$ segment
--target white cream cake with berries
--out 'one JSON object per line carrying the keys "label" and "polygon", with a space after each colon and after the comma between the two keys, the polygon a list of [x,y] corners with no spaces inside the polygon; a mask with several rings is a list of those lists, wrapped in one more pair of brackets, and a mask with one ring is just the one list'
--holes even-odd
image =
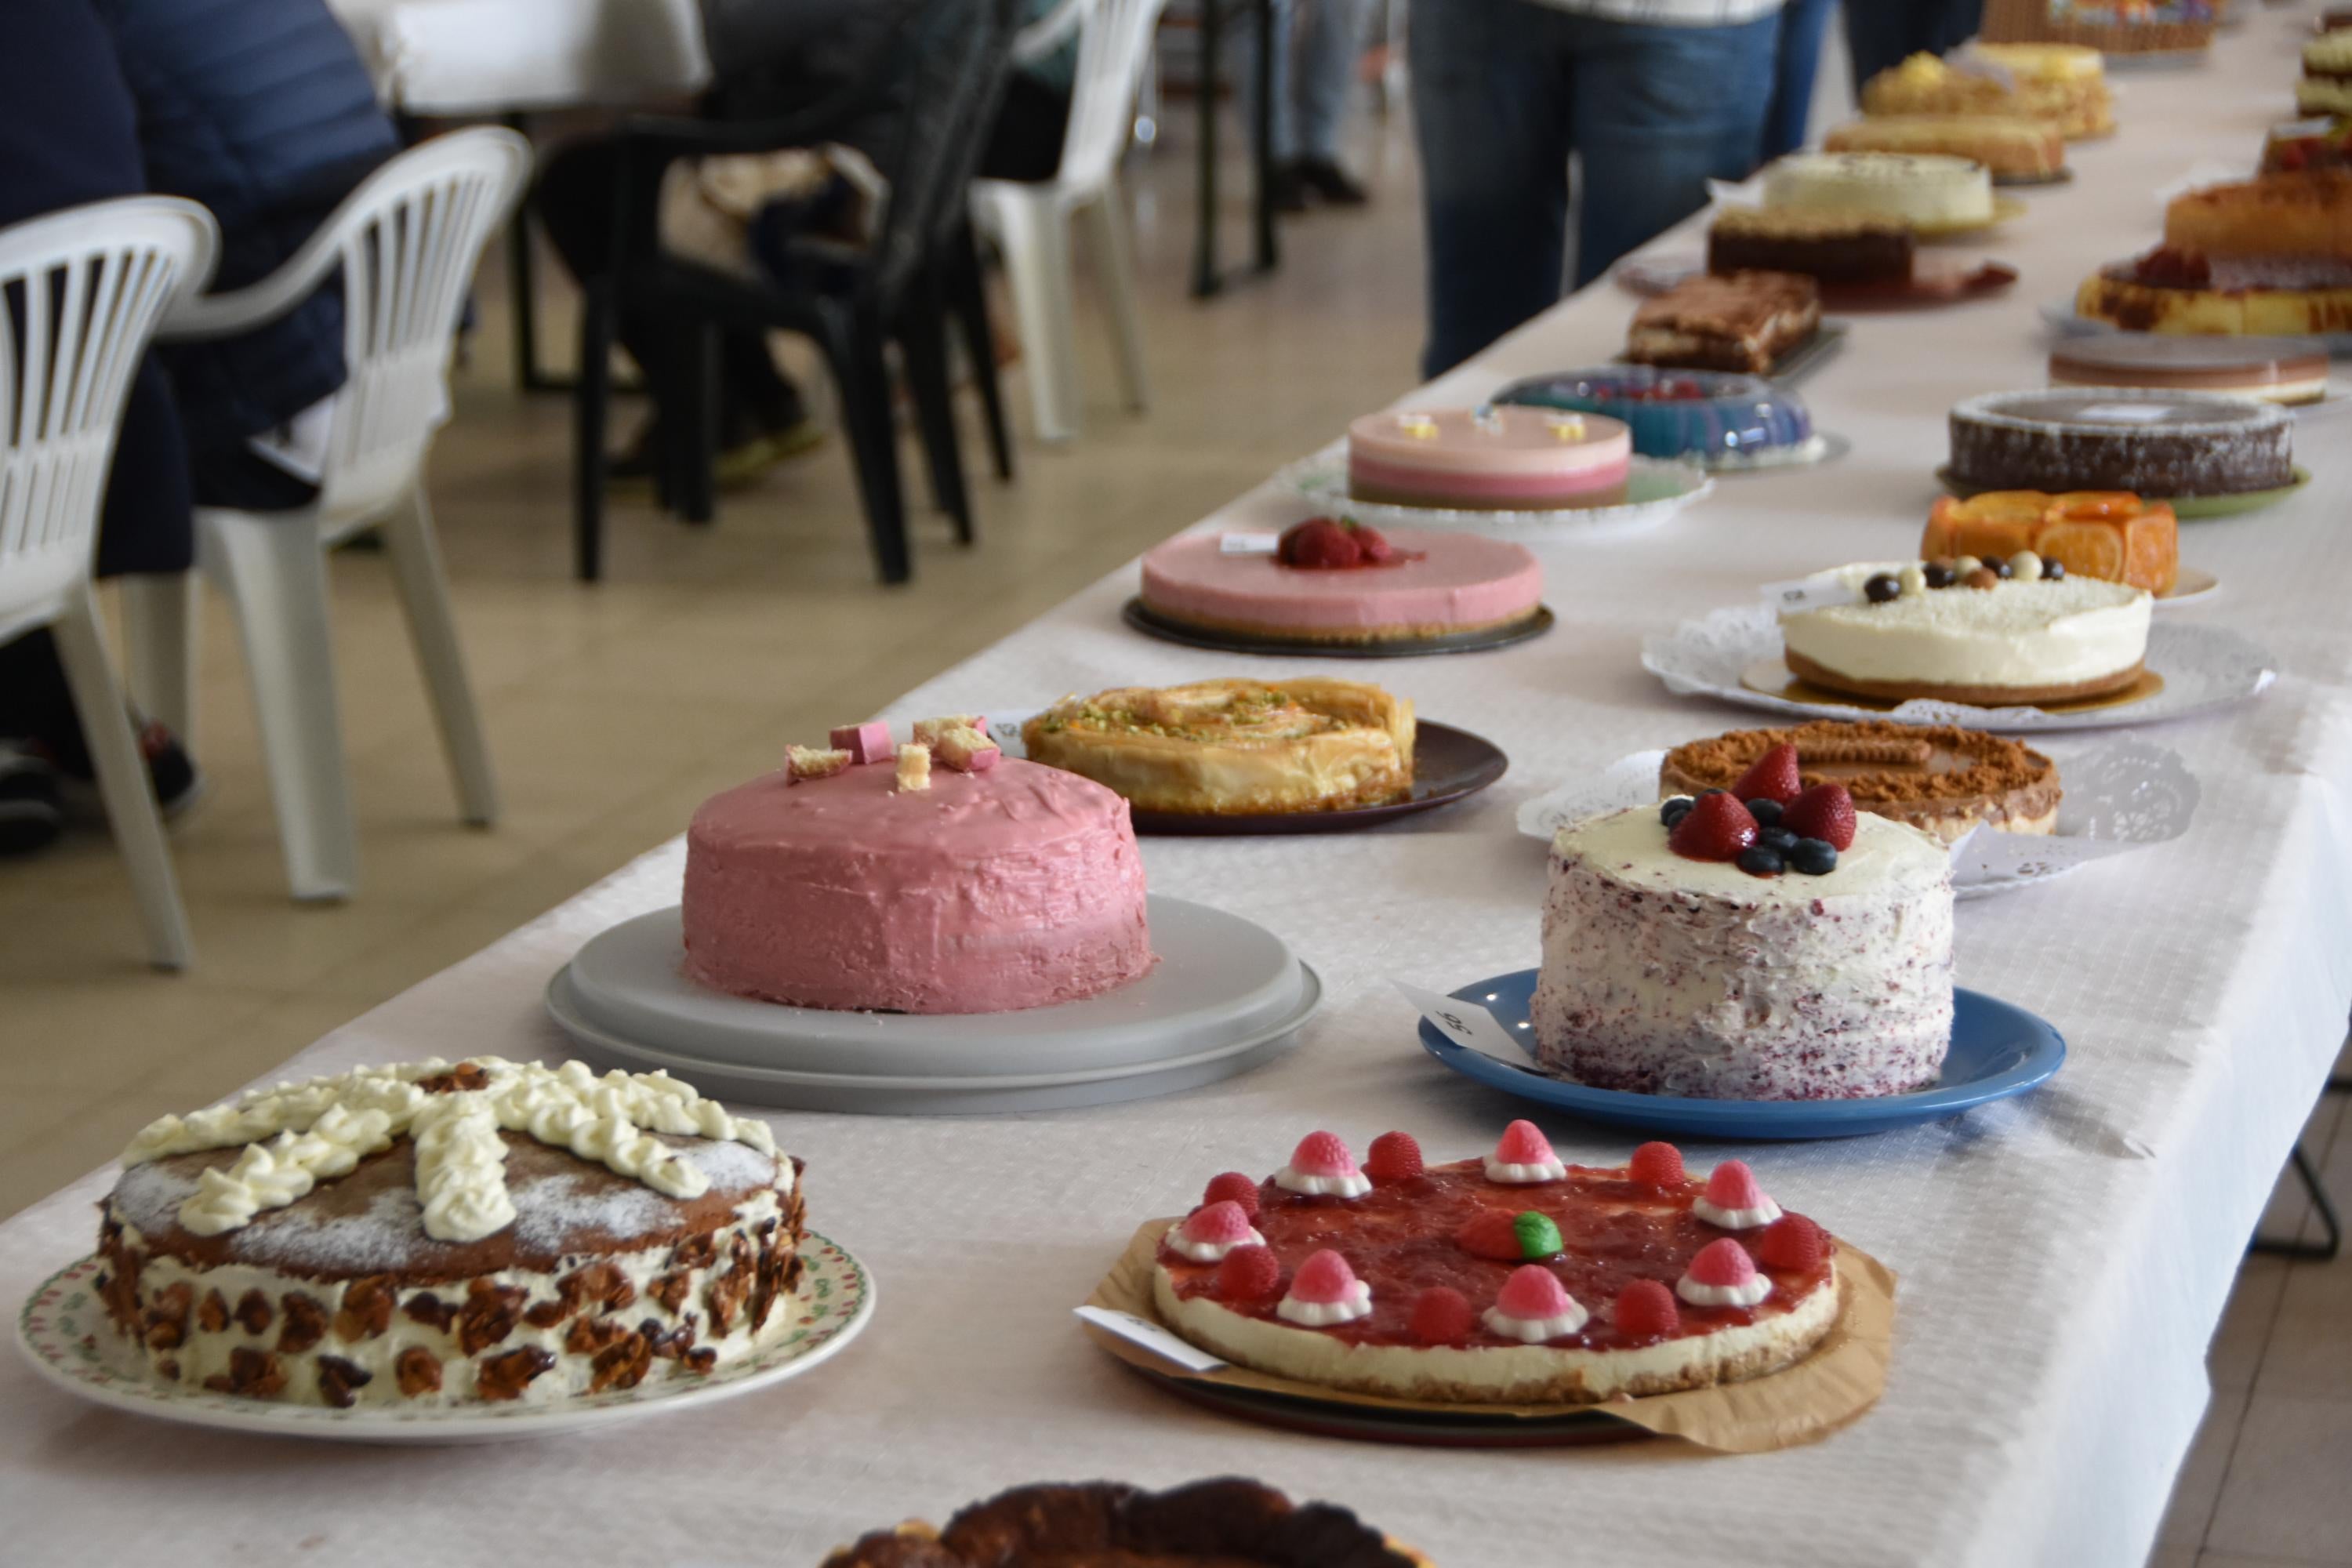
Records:
{"label": "white cream cake with berries", "polygon": [[98,1291],[114,1325],[163,1382],[284,1404],[416,1407],[503,1402],[548,1403],[656,1380],[696,1378],[755,1353],[794,1322],[803,1214],[799,1163],[778,1152],[765,1122],[739,1118],[667,1075],[593,1074],[578,1061],[555,1068],[483,1058],[364,1069],[252,1092],[223,1106],[152,1122],[123,1152],[123,1174],[101,1205]]}
{"label": "white cream cake with berries", "polygon": [[1512,1121],[1490,1156],[1427,1166],[1412,1137],[1393,1131],[1375,1139],[1361,1167],[1339,1136],[1320,1131],[1303,1138],[1285,1169],[1264,1181],[1230,1172],[1210,1180],[1200,1205],[1161,1235],[1153,1272],[1154,1307],[1163,1323],[1192,1343],[1258,1371],[1349,1392],[1469,1404],[1586,1403],[1677,1391],[1766,1375],[1804,1358],[1834,1326],[1841,1297],[1832,1241],[1814,1221],[1781,1211],[1742,1162],[1725,1161],[1703,1181],[1691,1177],[1673,1144],[1644,1143],[1623,1167],[1568,1166],[1531,1122]]}
{"label": "white cream cake with berries", "polygon": [[1530,1024],[1543,1070],[1597,1088],[1689,1098],[1780,1100],[1874,1097],[1909,1092],[1935,1083],[1948,1047],[1953,1015],[1953,900],[1948,848],[1929,832],[1856,810],[1843,784],[1802,785],[1792,750],[1771,752],[1732,789],[1617,812],[1563,827],[1555,838]]}

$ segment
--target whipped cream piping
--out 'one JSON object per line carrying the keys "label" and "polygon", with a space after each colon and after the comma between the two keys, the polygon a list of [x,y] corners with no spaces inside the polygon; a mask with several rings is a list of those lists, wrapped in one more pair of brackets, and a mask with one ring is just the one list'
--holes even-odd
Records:
{"label": "whipped cream piping", "polygon": [[1285,1190],[1304,1195],[1333,1195],[1348,1198],[1361,1197],[1372,1190],[1370,1179],[1357,1171],[1329,1174],[1303,1173],[1286,1164],[1273,1178],[1276,1184]]}
{"label": "whipped cream piping", "polygon": [[1490,1307],[1482,1316],[1482,1322],[1492,1333],[1529,1344],[1536,1344],[1578,1332],[1590,1319],[1588,1310],[1571,1300],[1569,1311],[1543,1319],[1523,1319],[1503,1311],[1499,1307]]}
{"label": "whipped cream piping", "polygon": [[1727,1208],[1719,1206],[1702,1195],[1693,1200],[1692,1213],[1701,1219],[1725,1229],[1747,1229],[1770,1224],[1781,1217],[1783,1212],[1774,1200],[1766,1195],[1757,1206],[1746,1208]]}
{"label": "whipped cream piping", "polygon": [[1360,1279],[1350,1283],[1343,1300],[1327,1302],[1306,1302],[1287,1294],[1276,1304],[1276,1314],[1283,1321],[1306,1327],[1335,1326],[1369,1316],[1372,1310],[1370,1287]]}
{"label": "whipped cream piping", "polygon": [[1171,1249],[1196,1263],[1220,1262],[1228,1254],[1244,1246],[1266,1246],[1264,1236],[1253,1227],[1242,1237],[1228,1241],[1187,1239],[1182,1234],[1181,1226],[1168,1232],[1166,1241]]}
{"label": "whipped cream piping", "polygon": [[1711,1285],[1695,1280],[1686,1274],[1675,1285],[1675,1295],[1695,1305],[1751,1307],[1762,1302],[1771,1292],[1773,1287],[1771,1279],[1760,1274],[1737,1284]]}
{"label": "whipped cream piping", "polygon": [[1556,1159],[1539,1163],[1519,1163],[1503,1162],[1489,1156],[1485,1164],[1486,1179],[1499,1184],[1540,1184],[1565,1180],[1566,1165]]}
{"label": "whipped cream piping", "polygon": [[[427,1235],[444,1241],[471,1241],[496,1233],[516,1218],[504,1182],[504,1129],[568,1151],[677,1200],[696,1198],[709,1189],[709,1177],[654,1135],[667,1134],[740,1142],[772,1157],[775,1142],[765,1122],[736,1117],[665,1073],[594,1075],[577,1060],[555,1068],[481,1056],[453,1067],[440,1058],[280,1085],[184,1118],[166,1115],[140,1131],[121,1156],[126,1166],[185,1152],[244,1145],[235,1164],[205,1172],[178,1217],[193,1235],[215,1235],[240,1227],[260,1212],[295,1203],[319,1182],[340,1177],[404,1133],[415,1140],[417,1189]],[[780,1165],[779,1190],[789,1188],[789,1167]],[[436,1078],[448,1080],[445,1093],[424,1086]]]}

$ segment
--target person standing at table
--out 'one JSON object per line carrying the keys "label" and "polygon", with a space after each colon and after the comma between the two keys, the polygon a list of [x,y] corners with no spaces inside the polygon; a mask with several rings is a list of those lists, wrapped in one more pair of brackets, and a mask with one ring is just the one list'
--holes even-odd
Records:
{"label": "person standing at table", "polygon": [[1856,98],[1868,79],[1921,51],[1942,55],[1974,37],[1981,22],[1982,0],[1847,0],[1843,7],[1843,26],[1852,65]]}
{"label": "person standing at table", "polygon": [[1786,0],[1780,15],[1772,98],[1766,122],[1762,150],[1763,160],[1769,162],[1802,148],[1807,142],[1820,55],[1835,0]]}
{"label": "person standing at table", "polygon": [[1475,353],[1559,299],[1566,259],[1570,153],[1579,154],[1582,172],[1575,286],[1591,281],[1623,255],[1706,205],[1707,178],[1743,179],[1756,166],[1774,85],[1780,0],[1412,0],[1407,42],[1416,133],[1423,167],[1429,325],[1422,372],[1433,377]]}
{"label": "person standing at table", "polygon": [[[1362,56],[1371,0],[1270,0],[1274,96],[1270,136],[1272,200],[1278,211],[1303,213],[1314,202],[1343,206],[1363,205],[1369,194],[1340,163],[1340,149],[1349,100]],[[1245,19],[1236,46],[1242,101],[1253,102],[1247,84],[1255,80],[1257,29]]]}

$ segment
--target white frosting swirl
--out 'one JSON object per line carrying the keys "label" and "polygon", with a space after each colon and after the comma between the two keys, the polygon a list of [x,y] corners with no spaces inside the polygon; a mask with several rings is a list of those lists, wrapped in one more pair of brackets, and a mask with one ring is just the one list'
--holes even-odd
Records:
{"label": "white frosting swirl", "polygon": [[[278,1085],[190,1115],[162,1117],[137,1134],[121,1156],[126,1166],[187,1152],[243,1146],[233,1165],[205,1171],[180,1212],[181,1224],[195,1235],[215,1235],[247,1225],[257,1213],[294,1203],[320,1181],[340,1178],[404,1134],[415,1141],[416,1185],[426,1235],[444,1241],[475,1241],[511,1225],[517,1213],[505,1186],[503,1128],[599,1163],[674,1199],[690,1200],[709,1191],[710,1178],[657,1135],[739,1142],[773,1158],[773,1133],[762,1121],[738,1119],[666,1073],[596,1075],[577,1060],[555,1068],[482,1056],[453,1067],[438,1058]],[[789,1191],[790,1166],[781,1166],[777,1186]],[[423,1081],[446,1076],[450,1081],[427,1088]]]}

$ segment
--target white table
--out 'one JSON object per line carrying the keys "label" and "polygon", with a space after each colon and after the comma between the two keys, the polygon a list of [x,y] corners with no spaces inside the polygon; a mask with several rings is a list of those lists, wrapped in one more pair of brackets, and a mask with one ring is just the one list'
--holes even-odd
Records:
{"label": "white table", "polygon": [[628,105],[684,96],[706,85],[710,72],[696,0],[331,0],[331,7],[355,39],[385,101],[401,111],[422,116],[465,116],[592,105]]}
{"label": "white table", "polygon": [[[2040,889],[1961,907],[1960,977],[2053,1019],[2073,1047],[2065,1072],[2040,1093],[1935,1127],[1854,1142],[1699,1152],[1749,1156],[1781,1200],[1820,1216],[1900,1271],[1896,1353],[1886,1397],[1855,1426],[1817,1446],[1752,1458],[1704,1458],[1647,1446],[1516,1454],[1391,1448],[1280,1435],[1201,1413],[1157,1393],[1088,1347],[1068,1316],[1142,1216],[1179,1211],[1217,1169],[1272,1170],[1303,1131],[1328,1125],[1356,1142],[1401,1125],[1444,1157],[1482,1150],[1519,1106],[1434,1068],[1388,975],[1446,986],[1534,962],[1542,854],[1511,830],[1517,802],[1577,770],[1738,722],[1739,712],[1671,700],[1633,662],[1640,636],[1806,568],[1912,548],[1956,398],[2039,381],[2035,303],[2154,234],[2153,188],[2200,154],[2239,155],[2286,103],[2300,14],[2260,13],[2200,71],[2126,79],[2120,139],[2075,149],[2076,183],[2028,195],[2032,211],[1990,246],[2026,275],[2011,298],[1937,312],[1857,320],[1848,350],[1806,389],[1822,422],[1856,443],[1834,468],[1727,482],[1709,504],[1644,537],[1545,551],[1558,630],[1509,652],[1365,669],[1511,752],[1512,774],[1475,804],[1358,837],[1147,841],[1152,886],[1245,912],[1290,938],[1329,985],[1328,1005],[1287,1058],[1243,1079],[1163,1101],[1026,1119],[914,1121],[779,1115],[778,1137],[809,1160],[813,1221],[873,1266],[881,1309],[867,1338],[807,1380],[688,1418],[508,1448],[369,1452],[198,1435],[81,1407],[0,1356],[0,1557],[28,1563],[514,1563],[644,1562],[800,1568],[857,1531],[1032,1479],[1109,1475],[1158,1485],[1231,1470],[1353,1505],[1456,1568],[1576,1562],[1737,1565],[2140,1563],[2205,1400],[2203,1353],[2252,1223],[2334,1054],[2352,994],[2352,642],[2342,632],[2352,560],[2346,421],[2320,413],[2297,432],[2318,482],[2273,511],[2186,528],[2188,558],[2221,574],[2224,595],[2189,615],[2267,637],[2287,673],[2259,703],[2160,731],[2202,777],[2204,804],[2188,837]],[[425,1054],[562,1052],[539,1005],[547,975],[593,931],[677,897],[676,844],[317,1044],[288,1073]],[[1125,570],[897,705],[894,717],[1044,701],[1067,689],[1215,674],[1239,663],[1140,639],[1117,624]],[[1426,395],[1462,402],[1514,374],[1603,360],[1620,342],[1630,301],[1605,286],[1570,301]],[[102,1171],[0,1226],[0,1289],[11,1302],[87,1246]],[[1550,1121],[1565,1158],[1622,1159],[1630,1141]],[[1265,526],[1297,513],[1262,492],[1215,520]]]}

